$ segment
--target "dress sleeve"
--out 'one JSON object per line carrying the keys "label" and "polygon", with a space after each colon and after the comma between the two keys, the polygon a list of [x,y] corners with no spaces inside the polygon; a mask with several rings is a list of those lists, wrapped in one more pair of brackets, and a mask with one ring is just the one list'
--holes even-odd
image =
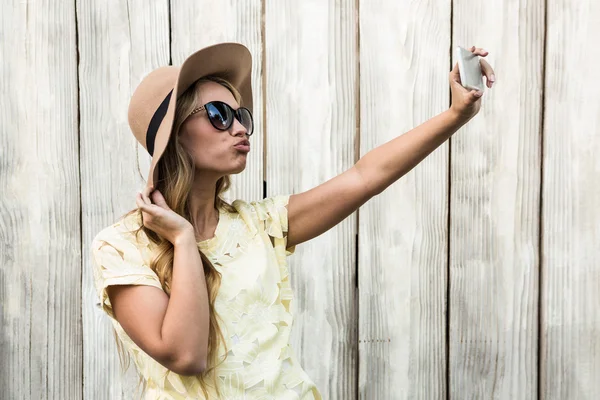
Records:
{"label": "dress sleeve", "polygon": [[111,285],[147,285],[156,287],[162,290],[159,278],[153,270],[146,264],[138,243],[133,241],[134,236],[130,237],[118,231],[115,227],[111,226],[102,231],[93,239],[91,249],[94,280],[97,296],[96,306],[106,312],[111,318],[115,319],[106,288]]}
{"label": "dress sleeve", "polygon": [[287,249],[288,215],[287,207],[290,195],[276,195],[278,196],[269,197],[259,201],[255,201],[251,203],[257,215],[259,221],[264,221],[265,230],[268,235],[274,238],[274,242],[275,246],[281,246],[285,251],[286,256],[292,255],[295,251],[296,245]]}

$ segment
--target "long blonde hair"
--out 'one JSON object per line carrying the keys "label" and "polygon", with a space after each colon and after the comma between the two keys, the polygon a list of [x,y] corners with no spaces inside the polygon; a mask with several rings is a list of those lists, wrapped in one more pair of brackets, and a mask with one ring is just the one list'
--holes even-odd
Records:
{"label": "long blonde hair", "polygon": [[[197,100],[200,87],[203,83],[211,81],[221,84],[229,90],[240,105],[242,99],[240,94],[232,84],[223,78],[212,76],[208,76],[197,81],[177,99],[177,106],[174,119],[173,130],[165,151],[157,165],[159,172],[159,179],[155,186],[163,195],[167,204],[172,210],[193,223],[189,205],[190,195],[195,172],[193,159],[180,143],[178,138],[180,129],[185,119],[194,108],[198,107]],[[226,344],[218,322],[218,315],[215,311],[214,304],[221,281],[221,275],[203,253],[199,249],[204,271],[209,301],[210,324],[208,342],[207,369],[197,376],[204,394],[208,398],[206,383],[207,379],[213,380],[217,393],[219,393],[215,368],[223,362],[225,358],[218,363],[218,354],[219,344]],[[153,246],[151,261],[149,266],[158,276],[164,291],[170,296],[174,250],[173,244],[153,231],[142,225],[132,232],[137,236],[142,230]],[[234,208],[222,198],[222,194],[228,190],[231,184],[230,176],[226,175],[216,182],[215,207],[233,212]],[[117,345],[122,368],[126,370],[129,365],[129,358],[117,339]],[[136,208],[125,214],[122,219],[137,212],[138,221],[142,221],[142,211]],[[138,387],[144,378],[140,376]],[[145,382],[142,394],[146,389]]]}

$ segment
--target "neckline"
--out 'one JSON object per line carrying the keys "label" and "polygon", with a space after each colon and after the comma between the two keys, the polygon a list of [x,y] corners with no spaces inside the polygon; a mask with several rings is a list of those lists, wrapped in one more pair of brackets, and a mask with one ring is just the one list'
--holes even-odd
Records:
{"label": "neckline", "polygon": [[226,211],[221,207],[219,207],[219,218],[214,234],[212,238],[205,239],[201,241],[196,241],[198,246],[204,249],[208,249],[214,247],[217,241],[221,236],[224,226],[227,215]]}

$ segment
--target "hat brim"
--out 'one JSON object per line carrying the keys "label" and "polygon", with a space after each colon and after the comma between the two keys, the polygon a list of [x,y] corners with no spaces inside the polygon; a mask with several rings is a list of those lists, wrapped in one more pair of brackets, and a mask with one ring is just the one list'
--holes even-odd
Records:
{"label": "hat brim", "polygon": [[159,127],[155,138],[153,155],[146,186],[155,189],[158,178],[158,171],[157,164],[165,150],[172,132],[174,116],[178,97],[200,78],[211,75],[221,77],[228,80],[240,93],[242,98],[242,104],[252,112],[253,108],[251,80],[252,70],[252,57],[250,51],[243,45],[239,43],[221,43],[200,49],[188,57],[181,66],[173,92],[170,99],[167,111]]}

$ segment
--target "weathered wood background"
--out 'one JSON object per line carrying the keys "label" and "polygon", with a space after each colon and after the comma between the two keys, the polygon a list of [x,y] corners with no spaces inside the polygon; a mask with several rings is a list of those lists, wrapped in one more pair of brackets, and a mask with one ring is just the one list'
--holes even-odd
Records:
{"label": "weathered wood background", "polygon": [[122,377],[108,319],[95,307],[89,244],[96,233],[135,205],[134,195],[144,182],[150,158],[129,131],[126,114],[129,97],[143,76],[156,67],[179,63],[200,47],[222,41],[246,43],[254,57],[253,79],[257,130],[247,170],[236,178],[230,197],[252,200],[268,195],[302,192],[346,170],[362,155],[449,107],[448,73],[453,62],[451,49],[456,45],[485,47],[497,72],[497,85],[485,94],[480,114],[402,179],[331,231],[301,246],[289,263],[297,302],[292,344],[307,372],[327,399],[600,399],[600,106],[600,2],[593,0],[284,0],[77,0],[73,1],[5,0],[0,7],[0,89],[4,99],[0,108],[0,303],[0,395],[1,399],[130,399],[137,380],[133,366]]}

